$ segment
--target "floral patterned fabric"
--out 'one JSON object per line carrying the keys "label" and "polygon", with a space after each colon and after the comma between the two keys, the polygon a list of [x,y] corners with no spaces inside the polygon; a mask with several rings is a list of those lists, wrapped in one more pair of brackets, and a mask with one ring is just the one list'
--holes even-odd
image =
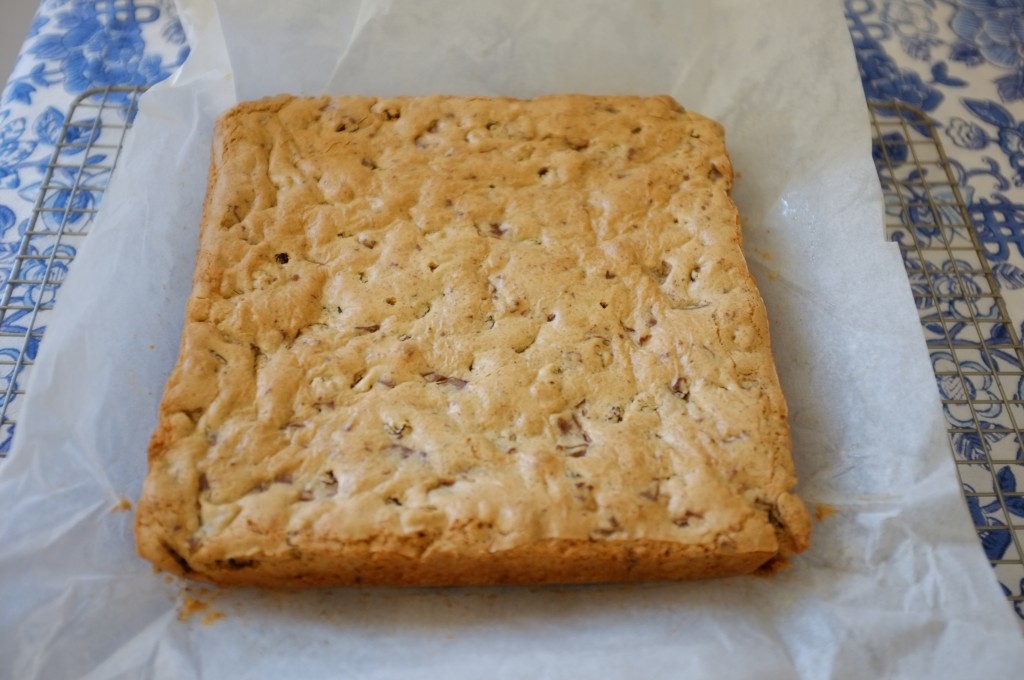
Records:
{"label": "floral patterned fabric", "polygon": [[[985,341],[997,348],[987,356],[970,356],[933,342],[940,333],[969,345],[969,324],[939,325],[942,314],[987,320],[999,317],[999,310],[989,298],[965,302],[964,295],[983,294],[987,282],[958,274],[972,265],[961,260],[907,259],[908,280],[918,302],[940,392],[945,399],[953,451],[968,500],[967,509],[1002,586],[1024,621],[1024,571],[1019,550],[1024,543],[1024,448],[1005,423],[1024,425],[1024,367],[1008,343],[1011,334],[1024,335],[1024,0],[844,0],[844,7],[867,99],[913,105],[939,129],[958,190],[967,204],[994,278],[1005,300],[1014,329],[998,323],[987,324]],[[84,154],[90,127],[65,127],[67,111],[75,97],[98,86],[149,86],[170,76],[189,52],[172,0],[43,0],[14,70],[0,94],[0,283],[8,280],[59,134],[84,148],[67,152]],[[909,171],[899,180],[909,207],[900,211],[887,204],[890,218],[918,225],[913,234],[895,232],[894,239],[938,239],[943,235],[927,207],[924,178]],[[90,170],[86,191],[49,193],[44,207],[90,209],[98,206],[108,170]],[[875,159],[909,167],[916,141],[901,132],[888,132],[875,142]],[[22,344],[5,345],[2,336],[26,332],[26,314],[7,314],[0,329],[0,368],[17,358]],[[32,245],[29,255],[59,254],[52,275],[60,281],[74,250],[73,245]],[[18,287],[10,301],[28,306],[55,293],[54,287]],[[939,223],[959,225],[954,198],[939,189],[929,197],[942,205]],[[81,165],[101,166],[110,152],[96,149]],[[73,185],[78,169],[58,168],[58,181]],[[92,213],[75,214],[73,228],[84,232]],[[0,454],[9,447],[11,428],[0,427]],[[0,399],[16,375],[0,371]],[[25,346],[26,359],[33,360],[39,341],[35,336]],[[42,213],[43,227],[56,228],[57,213]],[[952,229],[953,237],[967,239],[967,224]],[[971,374],[967,380],[951,375],[958,370]],[[114,104],[130,95],[114,93]],[[128,115],[125,109],[103,115]]]}
{"label": "floral patterned fabric", "polygon": [[[115,121],[83,118],[65,129],[66,115],[74,99],[86,92],[109,86],[148,87],[170,76],[189,54],[184,33],[175,13],[173,0],[43,0],[29,30],[12,74],[0,93],[0,283],[9,279],[52,155],[63,133],[62,167],[55,169],[51,184],[89,187],[71,194],[67,189],[47,193],[37,230],[57,230],[61,225],[61,209],[74,209],[63,228],[78,232],[86,231],[110,174],[109,167],[112,149],[95,149],[86,159],[81,156],[101,127]],[[0,325],[0,399],[6,398],[9,386],[20,390],[24,376],[15,364],[34,360],[40,338],[33,333],[23,348],[17,336],[28,332],[32,314],[23,309],[5,314]],[[35,238],[29,240],[24,267],[20,273],[23,280],[42,280],[44,272],[35,270],[49,266],[48,280],[62,281],[76,247],[53,239]],[[15,287],[8,304],[27,307],[52,301],[56,286],[24,285]],[[115,91],[105,99],[110,108],[102,116],[127,116],[130,94]],[[13,427],[0,423],[0,455],[9,449]],[[45,325],[36,325],[34,331],[45,332]]]}
{"label": "floral patterned fabric", "polygon": [[[173,0],[157,0],[153,2],[74,0],[44,0],[32,23],[13,73],[0,94],[0,248],[7,254],[12,243],[16,245],[31,213],[43,172],[56,144],[66,111],[76,94],[110,85],[149,86],[166,78],[185,60],[188,50],[183,30],[174,12]],[[113,100],[123,99],[127,104],[127,95],[114,93]],[[0,275],[10,270],[0,259]],[[69,132],[73,139],[81,130],[73,127]],[[81,201],[91,201],[87,193]]]}
{"label": "floral patterned fabric", "polygon": [[[1020,561],[1024,539],[1024,454],[1019,433],[1024,424],[1024,369],[1013,339],[1024,334],[1024,0],[845,0],[845,10],[867,99],[915,106],[938,131],[952,170],[954,186],[965,203],[993,279],[987,280],[979,265],[967,260],[972,242],[951,186],[932,168],[930,177],[916,168],[922,141],[929,135],[923,120],[906,133],[888,131],[875,141],[875,161],[890,163],[897,177],[882,186],[899,194],[899,200],[887,200],[888,223],[907,224],[907,229],[890,232],[904,249],[908,278],[920,311],[970,516],[977,529],[983,550],[992,563],[1001,586],[1024,623],[1024,564]],[[940,247],[947,242],[964,246],[954,257]],[[1005,301],[1005,314],[991,295],[993,283]],[[882,118],[896,115],[895,109],[875,109]]]}

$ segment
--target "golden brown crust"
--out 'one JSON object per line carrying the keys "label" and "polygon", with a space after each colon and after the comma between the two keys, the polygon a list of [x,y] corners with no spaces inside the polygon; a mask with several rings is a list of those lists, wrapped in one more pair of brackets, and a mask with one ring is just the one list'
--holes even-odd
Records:
{"label": "golden brown crust", "polygon": [[581,582],[708,577],[750,572],[778,554],[806,549],[810,528],[807,511],[796,495],[785,406],[771,356],[765,310],[743,259],[737,213],[728,195],[733,176],[720,126],[665,98],[552,96],[533,100],[469,98],[280,98],[240,104],[218,121],[196,268],[178,362],[166,387],[135,527],[139,552],[162,569],[220,583],[257,585],[430,584]]}

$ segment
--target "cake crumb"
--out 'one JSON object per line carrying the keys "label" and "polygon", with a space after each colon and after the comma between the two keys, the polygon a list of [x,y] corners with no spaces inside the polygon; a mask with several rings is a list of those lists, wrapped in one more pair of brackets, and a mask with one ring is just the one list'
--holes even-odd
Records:
{"label": "cake crumb", "polygon": [[213,593],[205,587],[200,587],[191,592],[192,588],[187,586],[180,592],[180,604],[178,610],[178,621],[188,622],[194,617],[201,614],[203,615],[200,621],[201,625],[210,625],[227,616],[224,612],[212,608],[209,598]]}
{"label": "cake crumb", "polygon": [[211,625],[220,620],[226,617],[226,614],[220,611],[214,610],[205,615],[201,621],[202,625],[207,626]]}
{"label": "cake crumb", "polygon": [[178,621],[187,621],[197,614],[204,612],[209,608],[209,604],[188,595],[184,595],[178,614]]}
{"label": "cake crumb", "polygon": [[836,513],[836,508],[826,504],[818,503],[815,504],[814,515],[818,521],[822,521]]}
{"label": "cake crumb", "polygon": [[126,497],[122,496],[119,501],[111,510],[112,513],[116,513],[127,512],[132,510],[132,504]]}

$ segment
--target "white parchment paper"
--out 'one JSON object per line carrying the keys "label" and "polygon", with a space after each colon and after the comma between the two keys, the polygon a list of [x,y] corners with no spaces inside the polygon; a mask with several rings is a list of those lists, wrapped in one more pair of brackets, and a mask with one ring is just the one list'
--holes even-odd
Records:
{"label": "white parchment paper", "polygon": [[[928,359],[898,252],[882,238],[880,193],[871,159],[866,112],[839,3],[810,0],[691,2],[386,2],[180,0],[193,52],[180,75],[145,95],[138,121],[90,236],[78,256],[31,377],[13,452],[0,471],[0,678],[105,678],[882,678],[1000,677],[1024,669],[1024,644],[971,527],[958,490]],[[739,178],[734,195],[744,217],[746,250],[768,306],[780,372],[791,407],[796,459],[804,499],[836,507],[837,514],[817,524],[812,549],[772,579],[749,577],[713,582],[588,587],[193,593],[225,617],[207,626],[197,616],[181,622],[182,584],[158,576],[134,554],[130,513],[111,512],[120,499],[138,497],[160,392],[174,362],[194,257],[213,117],[237,100],[284,92],[384,94],[446,92],[525,96],[562,92],[673,94],[682,104],[723,121]]]}

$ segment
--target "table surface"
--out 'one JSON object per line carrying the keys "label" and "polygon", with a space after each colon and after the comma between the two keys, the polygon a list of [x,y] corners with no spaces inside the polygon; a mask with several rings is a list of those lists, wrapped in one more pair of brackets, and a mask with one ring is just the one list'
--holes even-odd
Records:
{"label": "table surface", "polygon": [[4,0],[0,14],[0,79],[5,79],[13,68],[28,28],[39,5],[39,0]]}
{"label": "table surface", "polygon": [[[995,574],[1024,628],[1024,453],[1020,435],[1024,420],[1024,356],[1019,339],[1024,333],[1024,2],[989,0],[846,0],[843,4],[867,99],[914,108],[874,107],[876,159],[887,198],[888,236],[900,242],[950,428],[951,453],[957,462],[966,503]],[[147,87],[170,76],[189,54],[185,36],[171,0],[96,2],[92,0],[43,0],[25,39],[13,71],[0,96],[0,282],[8,283],[20,255],[25,263],[24,241],[58,144],[70,106],[84,92],[108,86]],[[33,360],[39,342],[12,342],[26,331],[24,317],[7,312],[0,320],[0,392],[14,409],[20,366]],[[74,195],[53,193],[56,207],[79,207],[86,223],[101,199],[105,178],[99,170]],[[65,244],[60,251],[29,253],[37,259],[47,258],[58,285],[75,248]],[[43,291],[13,284],[7,306],[36,304],[47,287],[55,294],[57,284],[43,285]],[[112,164],[112,149],[81,160],[99,169]],[[9,448],[12,427],[0,425],[0,454]],[[926,155],[932,130],[942,147],[934,160]],[[959,237],[974,247],[967,247],[959,249],[951,242]],[[64,179],[81,187],[77,176]]]}

